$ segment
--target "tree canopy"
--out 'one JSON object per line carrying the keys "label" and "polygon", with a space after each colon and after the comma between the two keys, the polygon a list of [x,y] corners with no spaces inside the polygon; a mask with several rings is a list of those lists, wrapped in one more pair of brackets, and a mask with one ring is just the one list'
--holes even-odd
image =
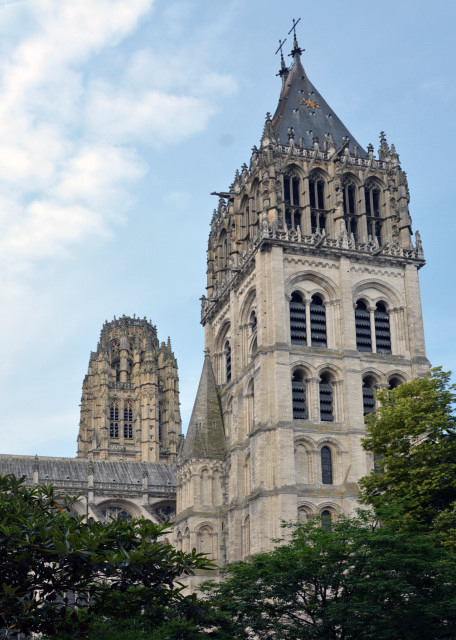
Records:
{"label": "tree canopy", "polygon": [[356,518],[341,517],[333,525],[331,531],[325,531],[318,520],[294,527],[289,543],[280,545],[270,552],[253,556],[250,562],[240,562],[227,567],[225,580],[219,584],[207,584],[205,590],[213,605],[232,619],[235,628],[233,638],[240,640],[263,638],[274,640],[430,640],[455,638],[456,634],[455,563],[453,554],[441,547],[428,535],[414,528],[382,527],[372,513],[360,511]]}
{"label": "tree canopy", "polygon": [[456,385],[450,383],[450,374],[434,368],[427,376],[405,383],[390,391],[384,390],[378,393],[379,409],[367,418],[367,435],[364,441],[365,449],[372,452],[376,459],[376,471],[360,480],[361,500],[377,509],[395,505],[404,520],[410,519],[430,528],[438,534],[444,544],[456,546],[456,417],[454,412],[456,397]]}
{"label": "tree canopy", "polygon": [[[164,621],[181,617],[183,621],[197,620],[202,609],[195,597],[184,596],[178,581],[181,575],[212,567],[212,563],[194,550],[189,554],[178,551],[163,539],[167,531],[167,525],[158,525],[144,519],[125,521],[118,519],[105,523],[86,521],[71,510],[74,499],[55,495],[52,486],[26,487],[23,480],[10,475],[0,477],[0,619],[3,623],[3,637],[7,638],[9,633],[20,631],[24,633],[41,632],[62,637],[62,624],[78,629],[78,615],[73,603],[76,595],[79,607],[86,605],[86,614],[117,617],[121,600],[127,613],[140,616],[147,604],[149,630],[162,625]],[[87,615],[83,625],[89,624]]]}

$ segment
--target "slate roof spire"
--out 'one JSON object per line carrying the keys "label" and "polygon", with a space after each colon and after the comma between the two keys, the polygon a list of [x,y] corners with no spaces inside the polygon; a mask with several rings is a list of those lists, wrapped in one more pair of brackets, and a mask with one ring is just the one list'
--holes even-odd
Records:
{"label": "slate roof spire", "polygon": [[223,459],[226,451],[225,436],[220,401],[209,354],[205,351],[205,357],[197,393],[185,441],[180,456],[179,463],[181,464],[192,459]]}
{"label": "slate roof spire", "polygon": [[286,74],[279,73],[282,77],[282,88],[277,108],[272,120],[273,130],[280,144],[287,146],[288,142],[288,131],[293,130],[295,140],[301,140],[304,147],[308,149],[314,149],[314,141],[316,137],[322,146],[331,139],[337,151],[348,145],[349,153],[355,156],[355,146],[360,157],[367,157],[367,153],[352,135],[308,78],[301,61],[301,55],[303,51],[299,46],[296,35],[296,26],[299,21],[293,21],[293,26],[290,32],[294,31],[293,49],[289,55],[293,57],[293,64]]}

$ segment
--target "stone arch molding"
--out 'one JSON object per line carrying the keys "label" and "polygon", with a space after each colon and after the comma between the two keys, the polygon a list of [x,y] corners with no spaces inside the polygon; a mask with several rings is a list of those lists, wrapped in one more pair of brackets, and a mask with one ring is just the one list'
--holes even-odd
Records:
{"label": "stone arch molding", "polygon": [[[353,288],[353,303],[355,304],[357,300],[361,298],[372,304],[374,307],[377,302],[382,301],[386,302],[389,308],[396,308],[404,305],[402,298],[398,291],[392,286],[374,278],[369,278],[358,282]],[[378,294],[373,296],[369,291],[378,292]]]}
{"label": "stone arch molding", "polygon": [[[338,287],[334,281],[325,275],[316,273],[310,270],[304,270],[296,273],[286,279],[285,284],[285,291],[289,299],[294,290],[302,291],[306,297],[310,297],[315,294],[323,294],[324,302],[337,299],[338,295]],[[309,283],[312,283],[313,287],[304,286]]]}

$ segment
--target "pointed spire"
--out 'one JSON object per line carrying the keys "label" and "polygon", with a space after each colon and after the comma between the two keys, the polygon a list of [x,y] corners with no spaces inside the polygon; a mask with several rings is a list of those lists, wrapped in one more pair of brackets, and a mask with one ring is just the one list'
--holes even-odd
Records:
{"label": "pointed spire", "polygon": [[223,459],[226,451],[224,430],[220,402],[209,354],[206,350],[202,372],[187,434],[180,458],[181,464],[193,458],[204,459]]}
{"label": "pointed spire", "polygon": [[387,143],[386,137],[384,132],[383,131],[379,133],[381,134],[380,135],[380,136],[379,159],[383,161],[388,159],[390,152],[389,147]]}
{"label": "pointed spire", "polygon": [[283,45],[285,44],[286,40],[286,39],[282,42],[279,38],[279,46],[275,53],[277,54],[280,50],[281,60],[281,68],[277,74],[275,74],[281,77],[284,82],[289,72],[289,69],[285,63],[284,57],[283,54]]}

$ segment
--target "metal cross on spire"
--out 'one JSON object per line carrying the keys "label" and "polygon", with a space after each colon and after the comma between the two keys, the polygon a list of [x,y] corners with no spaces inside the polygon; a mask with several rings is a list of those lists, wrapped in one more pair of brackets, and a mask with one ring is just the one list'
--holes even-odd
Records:
{"label": "metal cross on spire", "polygon": [[294,42],[292,51],[289,55],[293,57],[297,56],[295,55],[300,55],[304,50],[300,48],[297,41],[296,32],[296,27],[299,22],[300,22],[301,18],[298,18],[298,20],[293,19],[293,23],[288,35],[293,31]]}
{"label": "metal cross on spire", "polygon": [[279,46],[276,51],[275,54],[277,54],[280,50],[281,60],[281,67],[280,71],[275,75],[277,75],[281,77],[287,74],[289,70],[285,63],[284,57],[283,54],[283,47],[286,41],[286,37],[282,42],[279,38]]}

